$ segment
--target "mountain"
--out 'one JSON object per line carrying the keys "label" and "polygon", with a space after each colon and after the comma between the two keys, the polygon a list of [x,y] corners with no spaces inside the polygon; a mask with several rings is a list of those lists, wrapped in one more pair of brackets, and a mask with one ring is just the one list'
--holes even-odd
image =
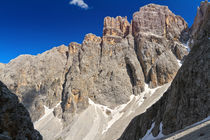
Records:
{"label": "mountain", "polygon": [[27,139],[34,140],[42,140],[42,136],[40,135],[38,131],[35,130],[29,114],[25,107],[20,103],[19,104],[18,98],[15,94],[11,93],[5,85],[0,81],[0,140],[29,140]]}
{"label": "mountain", "polygon": [[141,138],[146,139],[145,136],[149,134],[148,131],[149,129],[154,138],[160,135],[168,135],[202,120],[210,116],[210,105],[209,82],[209,68],[208,61],[209,63],[210,45],[209,35],[210,33],[210,4],[206,1],[207,2],[202,2],[200,8],[198,8],[197,17],[196,15],[195,21],[191,29],[192,48],[189,54],[185,59],[182,65],[168,90],[164,94],[162,98],[144,113],[134,118],[124,132],[120,139],[121,140],[138,140]]}
{"label": "mountain", "polygon": [[[4,82],[10,90],[16,94],[21,102],[28,110],[35,127],[42,134],[44,139],[49,140],[71,139],[78,140],[82,139],[89,140],[98,140],[117,139],[122,135],[122,139],[126,138],[130,135],[129,132],[135,133],[139,130],[134,128],[130,129],[129,122],[136,116],[145,112],[152,104],[161,102],[173,87],[173,80],[177,73],[186,67],[186,74],[190,74],[187,72],[188,66],[184,66],[180,69],[180,65],[189,65],[189,68],[193,68],[191,64],[186,64],[189,59],[188,55],[190,48],[187,44],[191,46],[195,46],[197,42],[202,41],[198,38],[199,34],[205,35],[209,26],[205,25],[206,19],[203,15],[203,8],[200,10],[202,14],[196,17],[193,27],[189,29],[186,22],[183,18],[172,13],[167,6],[162,6],[154,4],[150,4],[143,7],[137,12],[133,14],[133,19],[130,24],[126,17],[105,17],[104,21],[103,36],[99,37],[91,33],[86,35],[81,45],[73,41],[68,46],[62,45],[35,56],[31,55],[22,55],[12,60],[7,64],[0,64],[0,80]],[[143,131],[138,137],[142,137],[150,127],[151,123],[149,118],[145,119],[146,126]],[[172,84],[169,90],[161,97],[171,84]],[[137,121],[132,121],[135,125],[139,125]],[[208,9],[203,3],[205,10]],[[200,28],[205,29],[202,33]],[[192,60],[196,57],[192,55]],[[164,112],[161,107],[160,111]],[[194,86],[193,84],[188,86]],[[125,129],[126,131],[122,134]]]}

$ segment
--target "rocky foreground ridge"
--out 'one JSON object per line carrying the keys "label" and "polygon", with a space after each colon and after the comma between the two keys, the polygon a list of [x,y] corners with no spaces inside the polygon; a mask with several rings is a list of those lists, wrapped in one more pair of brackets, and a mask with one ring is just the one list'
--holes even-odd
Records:
{"label": "rocky foreground ridge", "polygon": [[19,104],[18,98],[15,94],[11,93],[5,85],[0,81],[0,140],[42,140],[42,138],[38,131],[35,130],[29,114],[25,107],[20,103]]}
{"label": "rocky foreground ridge", "polygon": [[146,134],[150,128],[152,136],[155,137],[159,135],[167,135],[176,131],[184,128],[195,123],[204,119],[210,116],[210,105],[209,82],[209,66],[210,42],[209,38],[210,32],[210,3],[206,2],[202,2],[200,8],[198,8],[197,17],[196,15],[195,21],[191,29],[192,34],[194,43],[192,49],[182,65],[168,90],[165,92],[162,98],[144,113],[136,117],[132,120],[127,128],[124,132],[120,139],[121,140],[138,140],[146,135]]}
{"label": "rocky foreground ridge", "polygon": [[[131,96],[142,96],[142,99],[148,88],[151,90],[170,83],[176,75],[180,67],[181,63],[186,62],[185,57],[188,53],[189,49],[186,45],[190,38],[190,45],[195,46],[196,42],[200,41],[198,34],[202,34],[205,38],[206,33],[200,32],[200,28],[207,30],[206,20],[203,16],[203,8],[200,9],[202,14],[196,17],[193,27],[189,29],[186,22],[183,18],[172,13],[167,6],[162,6],[154,4],[150,4],[143,7],[137,12],[133,14],[133,19],[130,24],[126,17],[106,17],[104,20],[103,37],[99,37],[93,34],[87,34],[81,44],[73,42],[67,46],[63,45],[52,49],[36,56],[28,55],[22,55],[16,58],[7,64],[0,64],[0,78],[8,87],[13,92],[17,95],[19,99],[28,110],[34,123],[37,123],[45,117],[47,110],[52,110],[51,117],[58,121],[61,128],[66,131],[71,130],[75,121],[82,117],[81,115],[88,110],[93,111],[91,107],[92,101],[98,105],[104,106],[106,116],[110,116],[111,123],[113,121],[114,115],[111,110],[129,102]],[[108,130],[111,126],[105,128],[107,129],[101,131],[104,135],[110,133]],[[137,136],[139,137],[143,136],[147,129]],[[87,135],[88,138],[94,139],[92,135]],[[102,137],[104,140],[111,137]],[[204,9],[209,9],[203,4]],[[115,133],[120,134],[122,130]],[[96,139],[98,135],[93,135]],[[148,127],[152,124],[148,123]]]}

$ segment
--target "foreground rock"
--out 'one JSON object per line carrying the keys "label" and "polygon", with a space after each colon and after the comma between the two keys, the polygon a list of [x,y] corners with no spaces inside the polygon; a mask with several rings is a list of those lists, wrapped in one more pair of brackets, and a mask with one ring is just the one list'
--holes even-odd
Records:
{"label": "foreground rock", "polygon": [[5,85],[0,81],[0,140],[29,140],[27,139],[34,140],[42,140],[42,138],[38,131],[35,130],[31,121],[30,116],[28,112],[24,106],[20,103],[19,102],[17,96],[9,91]]}
{"label": "foreground rock", "polygon": [[204,7],[206,8],[202,10],[205,18],[199,22],[199,29],[195,34],[196,38],[193,40],[197,40],[193,45],[192,49],[189,54],[186,58],[182,66],[178,72],[170,87],[160,100],[156,103],[143,114],[136,117],[131,121],[129,125],[124,132],[120,139],[121,140],[138,140],[141,138],[143,138],[150,128],[151,132],[150,135],[154,137],[163,135],[167,135],[176,131],[184,128],[194,123],[202,120],[210,116],[210,97],[208,83],[209,79],[208,75],[209,69],[208,64],[208,60],[210,52],[210,43],[209,36],[210,32],[209,28],[210,22],[210,7],[208,2],[201,2],[201,8]]}

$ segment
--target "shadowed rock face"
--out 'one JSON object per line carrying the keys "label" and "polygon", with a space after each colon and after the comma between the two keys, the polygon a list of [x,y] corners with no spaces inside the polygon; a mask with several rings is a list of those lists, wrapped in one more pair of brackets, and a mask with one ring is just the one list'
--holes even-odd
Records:
{"label": "shadowed rock face", "polygon": [[210,7],[208,2],[202,2],[200,7],[207,7],[203,11],[205,18],[194,24],[199,24],[199,29],[194,34],[196,42],[194,44],[189,54],[186,58],[182,66],[178,72],[172,83],[170,87],[159,101],[156,103],[143,114],[136,117],[132,120],[127,128],[124,132],[120,139],[121,140],[138,140],[146,134],[147,130],[151,128],[152,124],[154,124],[152,131],[153,136],[157,136],[160,132],[160,128],[162,123],[162,132],[165,136],[171,133],[184,128],[209,116],[210,114],[210,104],[209,83],[209,79],[208,74],[209,70],[208,66],[210,50],[209,30],[210,18]]}
{"label": "shadowed rock face", "polygon": [[185,41],[187,36],[187,24],[182,18],[173,14],[167,7],[152,4],[142,8],[139,12],[135,13],[131,25],[126,18],[120,17],[112,18],[107,16],[104,20],[103,36],[101,37],[91,34],[86,35],[84,41],[80,44],[73,42],[68,47],[63,45],[43,53],[36,56],[24,55],[13,60],[8,64],[4,65],[0,65],[0,79],[7,85],[9,89],[15,93],[30,112],[33,122],[43,116],[44,112],[44,106],[51,108],[61,102],[61,108],[60,106],[54,110],[54,114],[63,120],[67,126],[72,120],[74,115],[80,113],[88,107],[88,100],[89,98],[95,102],[113,108],[124,103],[128,102],[131,95],[140,95],[144,90],[145,82],[150,84],[151,88],[170,82],[174,77],[179,68],[177,59],[182,60],[183,57],[188,54],[186,48],[183,46],[181,41]]}
{"label": "shadowed rock face", "polygon": [[18,98],[15,94],[11,93],[4,84],[0,81],[0,140],[42,140],[42,138],[38,131],[35,130],[31,121],[30,116],[28,112],[24,106],[20,103],[19,104]]}

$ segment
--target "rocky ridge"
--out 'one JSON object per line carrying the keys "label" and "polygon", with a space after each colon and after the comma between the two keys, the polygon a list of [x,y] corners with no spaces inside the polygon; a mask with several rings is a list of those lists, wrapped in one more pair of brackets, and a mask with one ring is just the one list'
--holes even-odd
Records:
{"label": "rocky ridge", "polygon": [[74,116],[80,114],[89,107],[89,99],[98,104],[106,106],[112,109],[120,105],[127,103],[132,95],[141,95],[145,89],[145,83],[148,83],[150,88],[154,88],[171,82],[175,76],[179,68],[178,60],[182,60],[188,53],[184,45],[189,37],[189,31],[186,22],[179,16],[174,15],[166,6],[162,6],[150,4],[141,8],[139,12],[134,13],[132,23],[128,22],[126,17],[119,16],[115,18],[107,17],[104,20],[103,36],[99,37],[93,34],[87,34],[81,44],[73,42],[66,46],[63,45],[52,49],[36,56],[26,55],[20,56],[4,66],[0,66],[0,78],[8,87],[12,91],[16,94],[29,111],[33,121],[34,122],[40,119],[45,113],[45,107],[53,108],[59,103],[62,105],[56,107],[53,112],[55,116],[62,120],[64,127],[66,127],[74,120]]}
{"label": "rocky ridge", "polygon": [[[201,7],[198,10],[198,14],[195,19],[196,22],[193,25],[191,31],[193,38],[194,42],[192,45],[192,49],[182,65],[168,90],[165,92],[162,98],[144,113],[134,118],[124,132],[120,139],[121,140],[138,140],[144,137],[150,128],[151,134],[154,138],[160,135],[167,135],[206,118],[210,115],[210,98],[208,82],[209,80],[208,71],[208,62],[210,51],[209,29],[210,21],[210,4],[206,1],[201,3]],[[200,11],[202,11],[203,16],[200,19]]]}
{"label": "rocky ridge", "polygon": [[40,135],[38,131],[35,130],[29,114],[25,107],[20,103],[19,104],[18,98],[15,94],[11,93],[5,85],[0,81],[0,140],[29,140],[27,139],[34,140],[42,140],[42,136]]}

